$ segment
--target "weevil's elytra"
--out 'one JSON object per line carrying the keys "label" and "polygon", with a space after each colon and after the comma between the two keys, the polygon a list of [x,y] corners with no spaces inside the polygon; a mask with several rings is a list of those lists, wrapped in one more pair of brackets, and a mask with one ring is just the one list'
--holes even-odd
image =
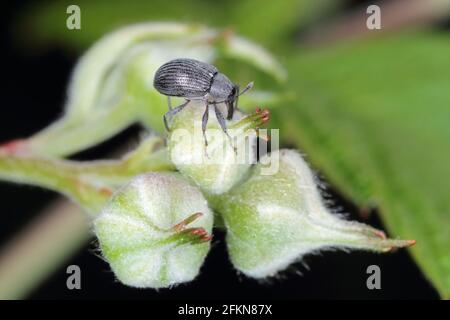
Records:
{"label": "weevil's elytra", "polygon": [[[239,94],[239,87],[233,83],[223,74],[219,72],[217,68],[212,65],[192,59],[180,58],[168,62],[162,65],[156,72],[154,80],[154,86],[157,91],[167,96],[169,101],[169,110],[164,116],[164,124],[169,131],[167,120],[179,112],[192,100],[202,100],[205,104],[205,111],[202,120],[202,128],[205,139],[205,145],[207,145],[205,133],[208,120],[209,110],[209,106],[213,104],[217,119],[222,129],[229,138],[226,127],[225,117],[216,105],[219,103],[225,103],[227,107],[227,112],[226,119],[231,119],[236,108],[239,95],[252,88],[253,83],[249,83],[243,91]],[[186,99],[184,103],[172,109],[170,97],[182,97]]]}
{"label": "weevil's elytra", "polygon": [[196,98],[204,96],[211,88],[214,77],[219,71],[213,66],[199,61],[188,59],[175,59],[161,66],[155,74],[154,85],[157,90],[164,95],[177,97],[190,98]]}

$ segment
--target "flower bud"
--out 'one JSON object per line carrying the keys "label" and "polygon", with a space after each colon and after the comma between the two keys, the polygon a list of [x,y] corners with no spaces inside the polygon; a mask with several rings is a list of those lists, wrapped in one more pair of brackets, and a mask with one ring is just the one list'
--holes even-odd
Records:
{"label": "flower bud", "polygon": [[[251,165],[256,163],[256,139],[257,133],[255,129],[268,120],[268,110],[260,111],[248,116],[237,110],[231,120],[226,120],[227,134],[222,129],[217,119],[213,105],[209,106],[209,114],[205,137],[202,131],[202,118],[205,111],[205,103],[197,101],[191,101],[181,112],[177,113],[169,124],[170,129],[168,140],[169,156],[179,171],[185,176],[191,179],[205,192],[211,194],[219,194],[227,191],[245,177]],[[226,116],[225,104],[218,104],[219,110]]]}
{"label": "flower bud", "polygon": [[[292,263],[301,259],[303,255],[320,250],[333,248],[360,249],[383,252],[393,248],[413,245],[414,241],[386,239],[383,232],[361,223],[348,221],[335,214],[330,213],[323,203],[312,172],[300,155],[294,150],[280,150],[263,157],[248,180],[225,194],[214,198],[214,209],[222,214],[227,231],[227,244],[233,265],[249,277],[262,278],[274,275]],[[265,164],[279,160],[277,173],[266,175]]]}
{"label": "flower bud", "polygon": [[196,277],[209,249],[209,243],[213,220],[213,216],[204,197],[199,190],[189,184],[176,174],[170,173],[148,173],[136,177],[128,184],[115,193],[100,215],[94,221],[94,228],[99,241],[103,256],[108,261],[118,280],[124,284],[134,287],[147,288],[161,288],[192,280]]}

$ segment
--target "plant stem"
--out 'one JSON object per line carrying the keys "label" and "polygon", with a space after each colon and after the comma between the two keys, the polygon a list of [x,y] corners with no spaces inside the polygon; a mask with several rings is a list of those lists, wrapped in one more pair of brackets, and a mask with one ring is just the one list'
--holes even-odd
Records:
{"label": "plant stem", "polygon": [[87,212],[93,212],[98,211],[111,193],[111,189],[104,187],[97,187],[86,182],[79,178],[74,174],[73,165],[60,160],[42,158],[25,156],[19,156],[0,153],[0,179],[44,187],[62,193],[75,201],[83,207]]}
{"label": "plant stem", "polygon": [[12,239],[0,252],[0,299],[19,299],[24,297],[48,276],[86,242],[89,238],[88,218],[79,207],[64,200],[59,200],[37,216],[29,225]]}
{"label": "plant stem", "polygon": [[152,152],[156,144],[162,140],[152,137],[141,143],[138,148],[120,160],[103,160],[87,162],[72,161],[33,155],[7,152],[0,150],[0,179],[12,182],[23,183],[47,188],[62,193],[75,201],[92,215],[96,215],[116,188],[138,174],[153,171],[162,171],[173,170],[173,166],[168,159],[165,149]]}

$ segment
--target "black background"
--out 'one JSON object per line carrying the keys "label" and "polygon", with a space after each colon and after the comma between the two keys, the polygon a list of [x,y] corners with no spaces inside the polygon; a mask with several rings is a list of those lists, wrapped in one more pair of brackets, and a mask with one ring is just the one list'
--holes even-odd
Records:
{"label": "black background", "polygon": [[[383,255],[358,252],[326,252],[319,256],[308,256],[303,261],[310,269],[299,263],[293,266],[278,279],[262,282],[251,280],[236,273],[228,259],[223,239],[224,235],[216,231],[212,249],[206,260],[201,273],[195,281],[169,290],[139,290],[128,288],[115,281],[106,263],[93,254],[94,243],[87,244],[29,296],[33,299],[75,299],[104,298],[149,299],[308,299],[437,299],[438,295],[427,281],[405,250]],[[56,45],[42,49],[38,52],[24,52],[12,37],[11,28],[15,14],[26,1],[15,1],[2,5],[1,64],[1,77],[5,80],[1,85],[0,142],[20,137],[26,137],[47,125],[60,116],[69,76],[77,58],[77,54],[60,48]],[[1,216],[0,231],[0,243],[4,244],[12,235],[22,229],[56,195],[52,192],[31,187],[0,183]],[[91,159],[103,157],[124,142],[138,135],[139,128],[133,127],[100,146],[77,155],[76,159]],[[82,271],[82,289],[70,291],[66,287],[66,267],[72,264],[79,265]],[[371,290],[366,289],[366,268],[373,264],[380,266],[382,274],[382,290]],[[357,213],[357,209],[330,189],[330,196],[337,206],[350,213],[350,218],[361,220]],[[384,229],[374,211],[366,222],[380,229]],[[352,1],[349,6],[358,2]]]}

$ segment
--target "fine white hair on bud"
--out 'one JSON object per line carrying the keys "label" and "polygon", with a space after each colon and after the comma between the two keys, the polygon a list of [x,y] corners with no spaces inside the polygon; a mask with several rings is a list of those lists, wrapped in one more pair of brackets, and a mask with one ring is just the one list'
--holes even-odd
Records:
{"label": "fine white hair on bud", "polygon": [[227,232],[227,243],[231,260],[236,269],[252,278],[263,278],[274,275],[283,270],[292,263],[299,260],[306,254],[320,250],[333,248],[370,250],[379,252],[388,251],[394,248],[412,245],[415,241],[386,239],[383,232],[362,223],[347,221],[329,211],[323,203],[312,172],[298,152],[291,150],[280,150],[266,156],[279,159],[279,169],[274,175],[264,175],[262,163],[269,163],[268,159],[261,158],[261,164],[255,166],[253,173],[246,181],[227,193],[213,198],[214,209],[222,213]]}
{"label": "fine white hair on bud", "polygon": [[[252,164],[256,164],[256,144],[257,128],[268,120],[268,112],[259,110],[255,113],[247,116],[236,109],[231,120],[225,120],[228,136],[222,129],[218,121],[213,105],[210,105],[209,110],[208,124],[205,133],[207,144],[206,146],[202,130],[202,118],[205,111],[205,103],[200,101],[191,101],[181,112],[177,113],[169,123],[170,131],[168,137],[169,156],[176,167],[183,175],[191,179],[205,192],[209,194],[219,194],[229,190],[245,177]],[[226,116],[226,105],[222,103],[218,105],[219,112]]]}
{"label": "fine white hair on bud", "polygon": [[208,206],[207,202],[199,190],[185,181],[182,177],[175,173],[148,173],[136,177],[128,184],[117,191],[98,217],[94,221],[94,230],[99,240],[101,250],[104,257],[109,263],[115,275],[121,283],[134,287],[147,288],[162,288],[193,280],[197,275],[210,246],[213,215]]}

